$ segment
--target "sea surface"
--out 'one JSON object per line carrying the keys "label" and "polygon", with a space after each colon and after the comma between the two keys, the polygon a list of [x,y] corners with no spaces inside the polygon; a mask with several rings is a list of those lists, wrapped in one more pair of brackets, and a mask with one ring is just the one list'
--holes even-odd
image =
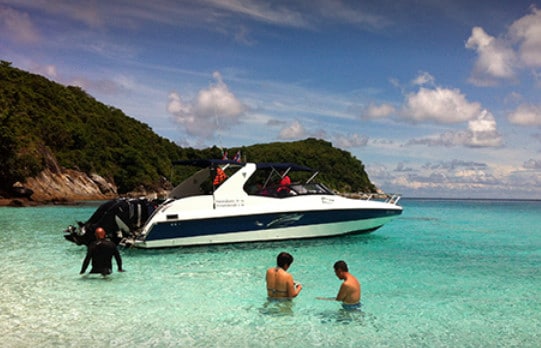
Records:
{"label": "sea surface", "polygon": [[[371,234],[312,240],[153,250],[122,249],[121,253],[127,272],[114,274],[106,280],[98,276],[82,277],[79,272],[86,248],[64,241],[62,230],[76,221],[89,219],[97,204],[19,208],[0,208],[0,346],[5,347],[350,347],[541,347],[541,201],[429,200],[403,199],[399,202],[404,208],[403,215]],[[276,255],[282,251],[289,251],[296,258],[289,271],[305,288],[293,302],[267,303],[264,276],[267,268],[275,265]],[[362,284],[362,311],[345,312],[337,302],[315,299],[335,296],[340,285],[331,267],[339,259],[344,259]]]}

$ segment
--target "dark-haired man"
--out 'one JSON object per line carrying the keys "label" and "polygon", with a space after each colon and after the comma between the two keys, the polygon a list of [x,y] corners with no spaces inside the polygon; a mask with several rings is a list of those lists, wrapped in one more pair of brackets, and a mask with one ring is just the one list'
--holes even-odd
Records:
{"label": "dark-haired man", "polygon": [[343,281],[335,300],[342,302],[342,307],[347,310],[352,310],[359,309],[361,306],[360,299],[361,301],[361,285],[359,281],[349,272],[348,267],[345,261],[340,260],[334,264],[334,268],[336,276]]}

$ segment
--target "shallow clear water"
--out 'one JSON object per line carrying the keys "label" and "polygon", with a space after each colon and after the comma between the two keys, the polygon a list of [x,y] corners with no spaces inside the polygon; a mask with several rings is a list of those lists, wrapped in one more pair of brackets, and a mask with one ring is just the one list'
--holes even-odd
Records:
{"label": "shallow clear water", "polygon": [[[140,347],[272,347],[287,346],[358,347],[362,345],[373,347],[538,347],[541,340],[541,202],[413,200],[402,199],[405,214],[372,234],[318,240],[155,250],[121,250],[127,273],[115,273],[108,279],[78,276],[85,249],[63,240],[62,231],[69,223],[88,218],[97,207],[90,205],[64,207],[0,208],[0,273],[2,300],[0,304],[0,336],[4,347],[51,346]],[[274,265],[276,256],[283,249],[296,257],[290,271],[304,287],[299,297],[289,303],[267,303],[264,279],[265,269]],[[336,302],[315,300],[317,296],[331,297],[336,295],[340,282],[334,275],[332,264],[343,258],[362,282],[362,312],[344,312]]]}

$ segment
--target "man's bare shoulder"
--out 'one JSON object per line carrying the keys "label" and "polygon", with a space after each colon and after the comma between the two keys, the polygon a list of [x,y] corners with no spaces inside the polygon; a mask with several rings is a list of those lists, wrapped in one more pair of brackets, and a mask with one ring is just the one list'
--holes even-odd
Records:
{"label": "man's bare shoulder", "polygon": [[358,288],[360,288],[360,282],[355,277],[351,276],[342,283],[342,287],[345,289],[349,289],[354,290]]}

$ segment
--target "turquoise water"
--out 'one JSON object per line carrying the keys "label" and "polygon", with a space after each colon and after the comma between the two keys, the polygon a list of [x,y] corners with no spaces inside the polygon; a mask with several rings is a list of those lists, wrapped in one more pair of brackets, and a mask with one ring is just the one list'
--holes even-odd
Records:
{"label": "turquoise water", "polygon": [[[234,347],[309,347],[539,347],[541,340],[541,202],[515,201],[459,201],[402,199],[405,214],[372,234],[319,240],[156,250],[121,250],[127,273],[115,273],[108,279],[82,277],[78,274],[86,249],[63,240],[62,229],[76,220],[86,220],[97,207],[88,205],[62,207],[0,208],[0,272],[2,300],[0,304],[0,335],[3,347]],[[292,303],[267,304],[264,279],[265,269],[274,265],[276,256],[282,250],[292,253],[295,259],[290,271],[305,287]],[[345,313],[336,302],[316,300],[317,296],[334,297],[340,284],[332,269],[333,262],[343,258],[362,283],[363,312]]]}

